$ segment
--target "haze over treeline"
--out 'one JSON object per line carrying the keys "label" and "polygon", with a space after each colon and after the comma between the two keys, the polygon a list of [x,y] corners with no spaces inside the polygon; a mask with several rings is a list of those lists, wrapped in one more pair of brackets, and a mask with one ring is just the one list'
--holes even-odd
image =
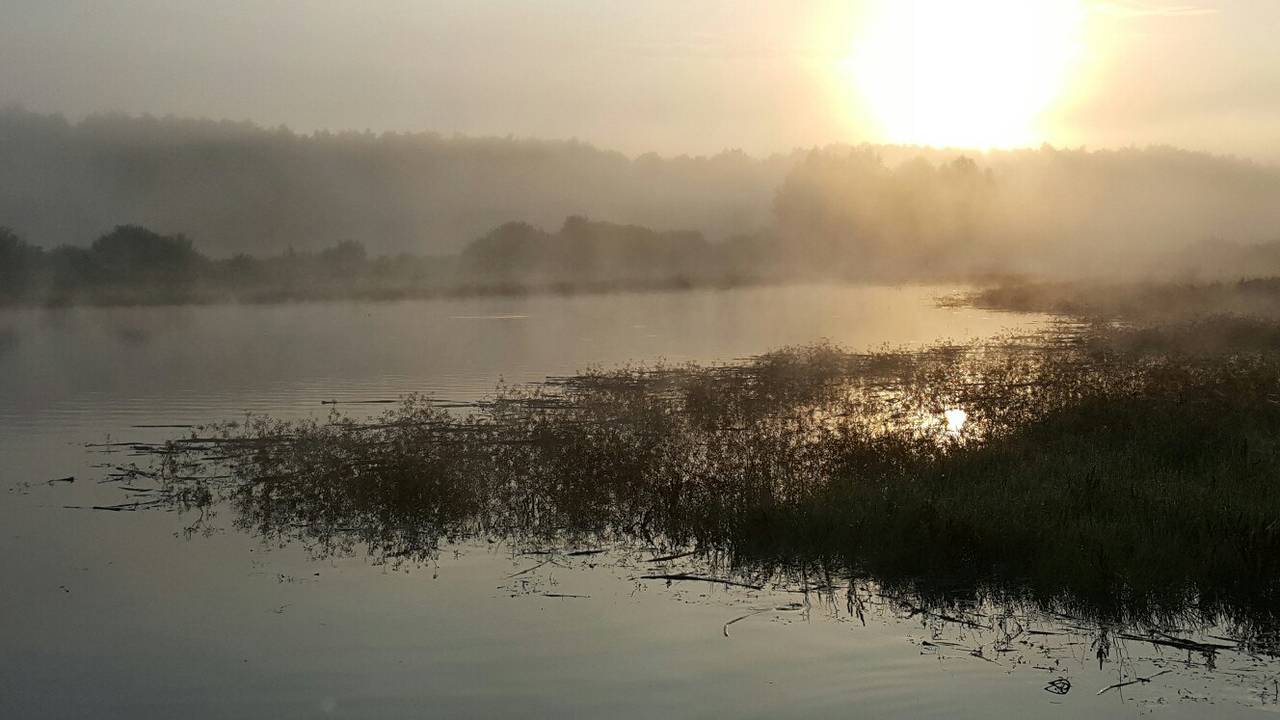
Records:
{"label": "haze over treeline", "polygon": [[696,228],[716,236],[755,230],[768,221],[770,196],[791,165],[785,157],[759,161],[733,151],[710,158],[629,157],[577,142],[503,138],[447,137],[431,133],[381,134],[350,132],[305,135],[238,122],[102,115],[72,123],[61,117],[11,109],[0,113],[0,220],[40,245],[86,244],[116,224],[137,223],[166,232],[184,232],[212,255],[315,249],[356,238],[376,253],[451,253],[505,221],[520,220],[556,227],[569,215],[580,214],[668,229]]}
{"label": "haze over treeline", "polygon": [[1280,239],[1280,168],[1168,147],[1090,151],[1049,148],[981,153],[894,146],[833,146],[759,159],[732,150],[710,157],[628,156],[572,141],[453,137],[432,134],[298,133],[240,122],[106,115],[79,120],[9,109],[0,112],[0,224],[36,246],[87,245],[117,225],[138,224],[166,234],[183,234],[209,257],[313,251],[356,240],[372,255],[458,253],[511,221],[525,244],[489,245],[488,265],[513,269],[557,267],[569,272],[581,262],[494,257],[494,247],[563,255],[564,218],[576,216],[653,229],[625,252],[641,252],[652,236],[654,252],[687,259],[691,252],[672,252],[671,243],[690,242],[693,256],[708,257],[704,243],[730,248],[735,272],[752,269],[871,279],[898,279],[995,272],[1056,274],[1251,273],[1280,270],[1272,243]]}

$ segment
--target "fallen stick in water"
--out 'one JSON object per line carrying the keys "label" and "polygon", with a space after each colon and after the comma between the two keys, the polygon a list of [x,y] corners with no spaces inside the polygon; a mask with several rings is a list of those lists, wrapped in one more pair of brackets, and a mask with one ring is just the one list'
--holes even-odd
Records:
{"label": "fallen stick in water", "polygon": [[555,558],[550,558],[533,566],[506,576],[506,580],[512,578],[532,572],[548,564],[553,562]]}
{"label": "fallen stick in water", "polygon": [[1163,638],[1151,636],[1146,636],[1124,633],[1117,636],[1123,639],[1142,642],[1185,650],[1189,650],[1207,653],[1214,653],[1220,650],[1236,650],[1237,646],[1214,643],[1208,643],[1170,636]]}
{"label": "fallen stick in water", "polygon": [[89,509],[100,511],[110,511],[114,512],[135,511],[160,505],[163,501],[162,499],[154,499],[156,500],[134,502],[108,506],[95,505],[90,507]]}
{"label": "fallen stick in water", "polygon": [[1098,691],[1096,695],[1100,695],[1110,690],[1122,688],[1131,685],[1149,683],[1153,679],[1167,673],[1171,672],[1171,670],[1165,670],[1146,678],[1137,677],[1133,680],[1116,683],[1106,687]]}
{"label": "fallen stick in water", "polygon": [[735,618],[725,623],[722,628],[722,631],[725,638],[729,638],[728,627],[731,625],[759,614],[770,611],[770,608],[766,608],[751,612]]}
{"label": "fallen stick in water", "polygon": [[323,405],[356,404],[394,404],[401,401],[395,400],[351,400],[347,401],[329,400],[324,400],[320,402]]}
{"label": "fallen stick in water", "polygon": [[675,574],[666,574],[644,575],[639,579],[650,580],[664,580],[669,582],[678,581],[689,581],[702,582],[732,586],[755,590],[763,590],[763,586],[750,584],[724,579],[680,573]]}

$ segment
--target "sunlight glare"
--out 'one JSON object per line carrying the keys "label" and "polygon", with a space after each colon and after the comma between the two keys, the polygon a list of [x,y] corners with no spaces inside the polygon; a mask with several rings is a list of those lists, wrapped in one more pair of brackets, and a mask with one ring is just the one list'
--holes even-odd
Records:
{"label": "sunlight glare", "polygon": [[1037,123],[1042,113],[1065,93],[1073,66],[1081,54],[1085,10],[1082,0],[877,0],[863,20],[851,54],[841,63],[858,99],[870,112],[884,140],[892,142],[985,149],[1033,144],[1039,140]]}

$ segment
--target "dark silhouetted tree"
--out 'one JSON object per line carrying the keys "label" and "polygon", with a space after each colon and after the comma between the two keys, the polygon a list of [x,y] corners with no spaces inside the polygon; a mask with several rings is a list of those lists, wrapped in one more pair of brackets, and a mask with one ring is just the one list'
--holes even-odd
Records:
{"label": "dark silhouetted tree", "polygon": [[544,270],[551,237],[548,233],[526,222],[507,222],[469,244],[462,255],[465,268],[472,272],[489,273],[505,277],[516,275],[537,273]]}
{"label": "dark silhouetted tree", "polygon": [[205,260],[195,249],[191,240],[180,234],[171,236],[161,235],[146,228],[134,225],[121,225],[94,241],[89,251],[101,274],[101,279],[108,282],[156,282],[168,284],[192,280]]}
{"label": "dark silhouetted tree", "polygon": [[0,226],[0,301],[10,301],[24,297],[31,290],[35,280],[35,275],[40,271],[43,258],[42,250],[25,242],[9,228]]}
{"label": "dark silhouetted tree", "polygon": [[368,257],[364,245],[359,242],[351,240],[345,240],[321,251],[318,258],[324,272],[331,277],[349,279],[355,276],[363,274],[366,269]]}

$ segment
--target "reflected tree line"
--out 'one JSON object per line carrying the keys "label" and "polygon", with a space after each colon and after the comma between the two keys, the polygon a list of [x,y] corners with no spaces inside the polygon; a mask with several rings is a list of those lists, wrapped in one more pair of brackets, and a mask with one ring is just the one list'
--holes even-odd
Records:
{"label": "reflected tree line", "polygon": [[800,583],[847,587],[874,586],[922,611],[947,616],[980,606],[1025,607],[1117,632],[1167,633],[1214,629],[1255,650],[1271,652],[1280,600],[1280,495],[1274,480],[1280,470],[1280,361],[1272,322],[1220,318],[1138,330],[1068,325],[1042,335],[914,352],[852,353],[824,345],[787,349],[729,366],[639,366],[558,379],[534,388],[501,390],[488,401],[460,410],[417,396],[372,421],[345,416],[285,422],[265,417],[205,428],[165,445],[136,447],[154,462],[119,469],[117,478],[154,482],[154,492],[126,507],[165,507],[197,514],[192,531],[217,526],[219,512],[229,512],[233,525],[270,543],[302,543],[318,556],[362,552],[382,561],[426,562],[451,543],[477,539],[502,540],[523,548],[642,547],[668,554],[692,552],[705,571],[752,585]]}

